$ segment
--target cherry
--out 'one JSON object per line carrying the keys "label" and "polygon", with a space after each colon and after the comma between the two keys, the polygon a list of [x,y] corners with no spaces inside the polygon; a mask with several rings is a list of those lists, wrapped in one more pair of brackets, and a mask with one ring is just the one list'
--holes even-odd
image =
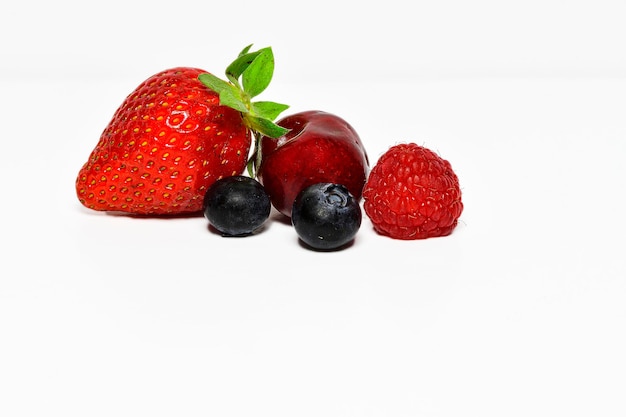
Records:
{"label": "cherry", "polygon": [[361,199],[363,189],[369,169],[368,157],[360,137],[352,126],[342,118],[327,112],[313,110],[292,114],[280,120],[275,124],[290,130],[285,134],[276,138],[265,136],[260,137],[260,163],[257,167],[256,175],[270,197],[273,206],[284,215],[291,217],[294,200],[303,189],[316,183],[332,183],[341,184],[347,188],[357,202]]}

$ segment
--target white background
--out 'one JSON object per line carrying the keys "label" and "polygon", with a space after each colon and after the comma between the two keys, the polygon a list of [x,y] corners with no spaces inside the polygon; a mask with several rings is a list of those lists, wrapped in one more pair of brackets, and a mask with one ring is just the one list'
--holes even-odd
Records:
{"label": "white background", "polygon": [[[398,1],[346,3],[324,0],[304,3],[272,1],[206,2],[10,2],[0,16],[1,218],[0,309],[0,416],[187,416],[463,417],[468,416],[626,416],[626,280],[624,202],[626,138],[626,4],[622,1]],[[465,207],[459,226],[450,237],[420,241],[396,241],[375,234],[367,217],[352,247],[333,253],[316,253],[301,247],[291,226],[273,217],[261,234],[243,239],[225,239],[209,231],[204,218],[140,219],[89,212],[77,202],[74,179],[117,106],[145,78],[165,68],[188,64],[218,73],[249,43],[275,49],[275,79],[262,98],[291,104],[287,113],[318,108],[344,117],[361,134],[373,164],[384,150],[397,142],[412,141],[434,149],[451,162],[460,179]]]}

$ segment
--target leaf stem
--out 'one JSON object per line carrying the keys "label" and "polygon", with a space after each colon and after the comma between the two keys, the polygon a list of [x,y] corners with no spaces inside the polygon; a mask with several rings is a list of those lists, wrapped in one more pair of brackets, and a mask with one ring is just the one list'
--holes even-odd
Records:
{"label": "leaf stem", "polygon": [[263,135],[257,132],[254,133],[255,139],[255,149],[256,155],[254,173],[254,177],[256,178],[259,171],[259,168],[261,164],[262,160],[261,140]]}

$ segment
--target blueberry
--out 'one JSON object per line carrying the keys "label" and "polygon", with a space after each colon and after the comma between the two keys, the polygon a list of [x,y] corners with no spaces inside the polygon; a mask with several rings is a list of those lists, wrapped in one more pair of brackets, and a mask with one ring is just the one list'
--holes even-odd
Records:
{"label": "blueberry", "polygon": [[271,203],[268,195],[261,184],[253,178],[245,176],[232,176],[220,179],[211,185],[205,195],[203,202],[203,212],[205,217],[213,227],[226,236],[245,236],[251,234],[263,225],[270,215]]}
{"label": "blueberry", "polygon": [[300,239],[309,246],[315,249],[326,250],[338,249],[353,240],[360,227],[362,218],[361,209],[357,201],[344,185],[331,183],[319,183],[310,186],[301,191],[296,198],[293,205],[291,221]]}

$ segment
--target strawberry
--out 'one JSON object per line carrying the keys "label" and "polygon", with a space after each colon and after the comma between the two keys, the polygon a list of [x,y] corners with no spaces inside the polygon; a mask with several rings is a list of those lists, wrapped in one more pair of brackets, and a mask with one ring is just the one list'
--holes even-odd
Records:
{"label": "strawberry", "polygon": [[278,125],[289,130],[286,134],[276,138],[262,137],[257,175],[270,197],[275,208],[284,215],[291,217],[293,204],[298,194],[307,187],[319,183],[335,183],[345,186],[354,197],[356,201],[360,201],[369,168],[368,156],[361,140],[354,128],[342,118],[327,112],[316,110],[309,110],[290,115],[278,121]]}
{"label": "strawberry", "polygon": [[[243,173],[248,161],[253,134],[281,135],[285,131],[270,121],[288,106],[270,102],[252,103],[251,98],[267,88],[273,72],[273,54],[269,47],[251,53],[249,45],[226,70],[231,83],[221,82],[227,86],[216,92],[212,81],[217,77],[199,68],[179,67],[166,70],[152,76],[139,85],[122,103],[105,129],[87,161],[81,168],[76,180],[76,192],[81,203],[88,208],[100,211],[115,211],[146,215],[166,215],[201,212],[206,191],[218,179]],[[239,82],[239,77],[243,77],[243,88]]]}
{"label": "strawberry", "polygon": [[378,233],[396,239],[421,239],[449,235],[456,226],[463,209],[459,181],[449,162],[443,159],[431,150],[413,143],[403,143],[391,147],[381,156],[371,171],[363,191],[364,210]]}

